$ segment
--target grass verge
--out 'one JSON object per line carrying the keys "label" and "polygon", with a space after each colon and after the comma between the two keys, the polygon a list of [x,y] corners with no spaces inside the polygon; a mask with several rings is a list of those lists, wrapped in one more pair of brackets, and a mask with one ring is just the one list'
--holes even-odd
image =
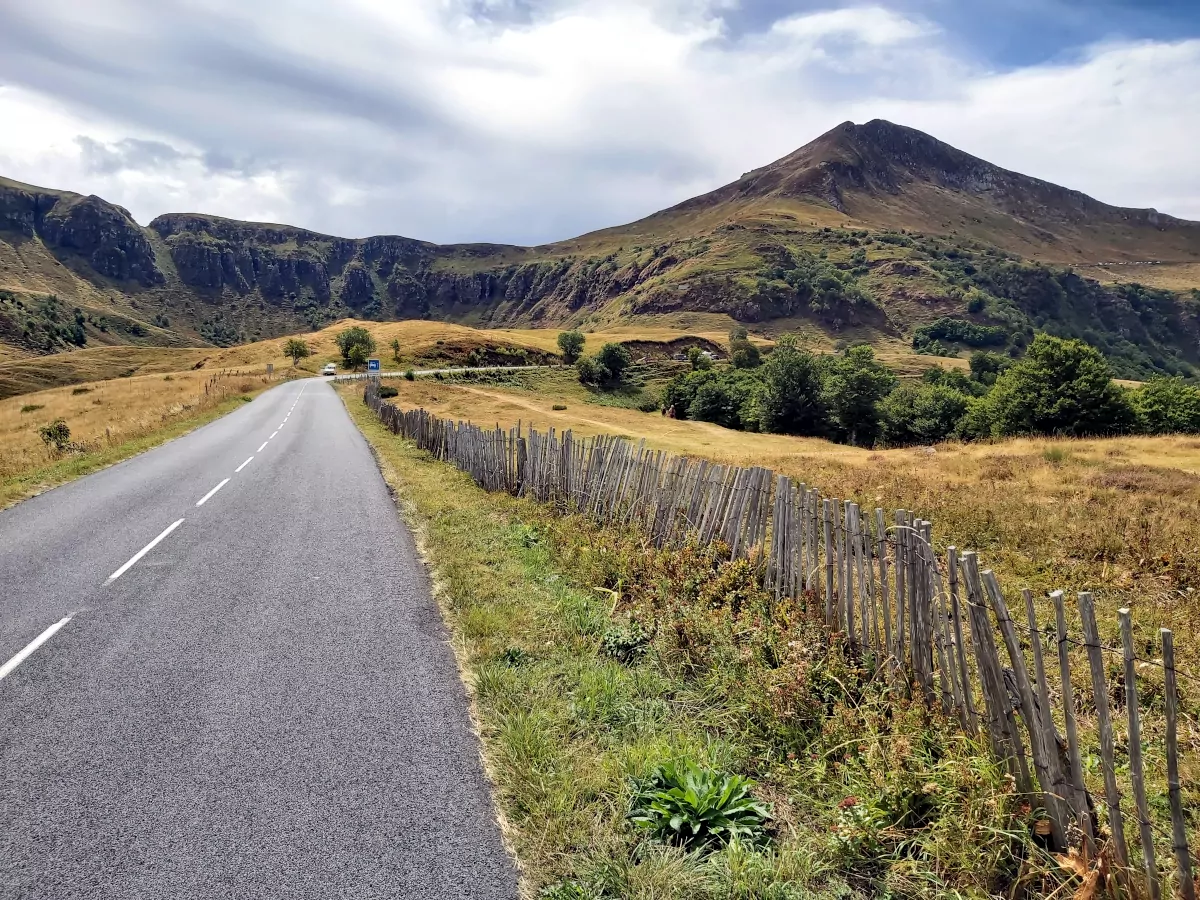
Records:
{"label": "grass verge", "polygon": [[[597,898],[820,900],[871,896],[922,897],[1044,896],[1070,886],[1071,876],[1040,850],[1031,834],[1036,814],[980,746],[957,732],[956,726],[903,699],[844,656],[801,602],[775,601],[756,588],[749,566],[697,548],[658,552],[633,535],[599,527],[524,500],[481,491],[466,476],[389,434],[361,403],[356,387],[342,387],[349,413],[370,442],[434,572],[435,588],[469,689],[506,834],[523,870],[523,894],[559,900]],[[684,759],[706,771],[748,776],[755,799],[769,803],[773,820],[760,841],[660,842],[629,819],[631,806],[661,765]]]}

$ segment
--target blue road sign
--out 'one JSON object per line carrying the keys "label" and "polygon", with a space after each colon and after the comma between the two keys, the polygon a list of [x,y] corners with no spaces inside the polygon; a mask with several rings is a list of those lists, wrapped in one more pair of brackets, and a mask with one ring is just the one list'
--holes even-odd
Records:
{"label": "blue road sign", "polygon": [[367,372],[379,372],[381,368],[379,359],[369,359],[367,365]]}

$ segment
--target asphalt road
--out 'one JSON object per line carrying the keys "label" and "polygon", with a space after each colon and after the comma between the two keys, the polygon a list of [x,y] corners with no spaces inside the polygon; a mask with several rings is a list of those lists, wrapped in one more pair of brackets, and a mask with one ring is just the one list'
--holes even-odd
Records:
{"label": "asphalt road", "polygon": [[316,379],[283,384],[213,424],[133,459],[0,512],[0,898],[514,898],[517,878],[500,838],[456,666],[425,573],[365,443],[328,383]]}

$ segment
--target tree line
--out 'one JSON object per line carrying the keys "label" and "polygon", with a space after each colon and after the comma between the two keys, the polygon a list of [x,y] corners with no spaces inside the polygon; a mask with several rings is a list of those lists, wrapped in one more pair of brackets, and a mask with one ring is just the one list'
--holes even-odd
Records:
{"label": "tree line", "polygon": [[[711,422],[733,429],[822,437],[859,446],[930,444],[952,438],[971,440],[1027,435],[1080,436],[1200,432],[1200,389],[1179,377],[1158,377],[1131,391],[1116,384],[1101,352],[1081,341],[1038,334],[1020,360],[982,350],[971,355],[969,372],[931,368],[919,379],[903,381],[878,361],[869,345],[854,345],[835,355],[816,355],[803,348],[793,336],[783,336],[765,360],[732,357],[732,365],[720,368],[693,361],[693,370],[675,377],[663,391],[662,409],[675,417]],[[733,344],[745,340],[744,332],[735,331]]]}

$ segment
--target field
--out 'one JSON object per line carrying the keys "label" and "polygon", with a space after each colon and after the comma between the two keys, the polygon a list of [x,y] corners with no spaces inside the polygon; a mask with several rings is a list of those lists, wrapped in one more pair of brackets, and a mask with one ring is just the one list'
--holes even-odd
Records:
{"label": "field", "polygon": [[[264,376],[190,371],[166,375],[146,375],[53,389],[0,400],[0,509],[35,493],[126,458],[221,415],[265,389],[271,382]],[[60,418],[68,425],[70,446],[57,450],[42,439],[38,430]]]}
{"label": "field", "polygon": [[708,423],[675,420],[612,403],[636,404],[636,395],[621,399],[587,391],[566,372],[513,377],[514,384],[452,383],[426,379],[394,381],[402,407],[423,407],[440,416],[508,426],[518,423],[585,434],[620,434],[678,454],[706,457],[721,462],[764,466],[871,508],[877,505],[911,509],[933,522],[936,541],[976,550],[1012,587],[1096,591],[1101,608],[1108,612],[1129,604],[1141,618],[1191,635],[1200,625],[1200,606],[1193,594],[1200,588],[1200,532],[1196,527],[1196,510],[1200,508],[1200,438],[1189,436],[1080,440],[1038,439],[873,451],[816,439],[734,432]]}

